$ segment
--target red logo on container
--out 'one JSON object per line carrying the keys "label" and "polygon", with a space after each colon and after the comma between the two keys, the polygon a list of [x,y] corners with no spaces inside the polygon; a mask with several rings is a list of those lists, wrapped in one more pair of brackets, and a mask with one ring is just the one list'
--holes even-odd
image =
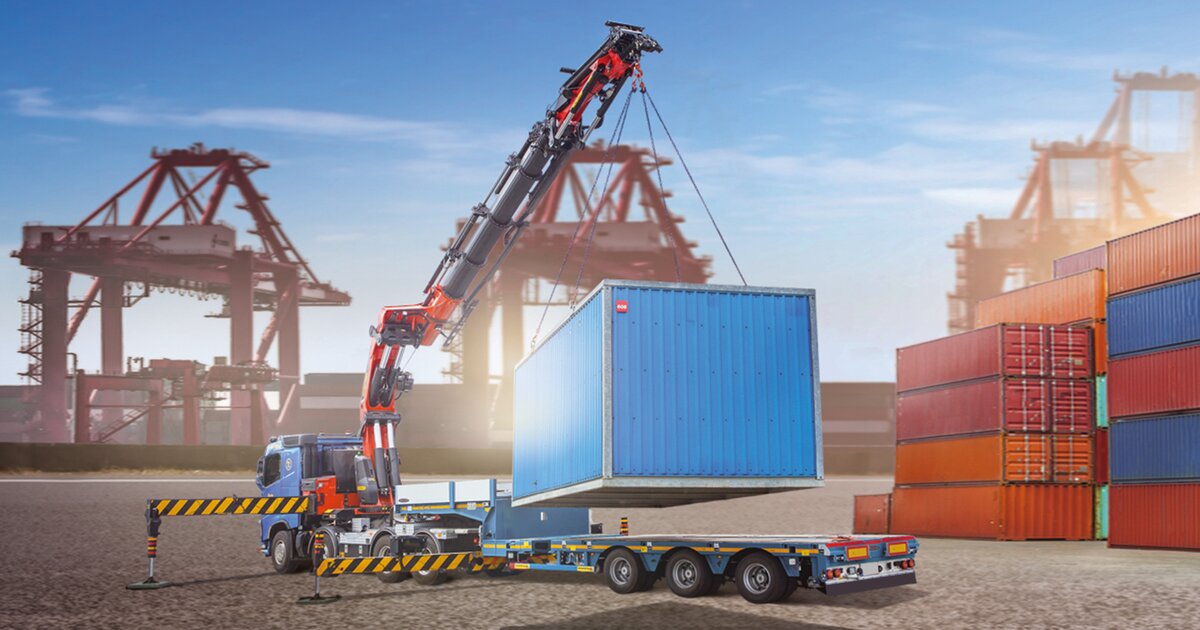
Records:
{"label": "red logo on container", "polygon": [[617,313],[627,313],[629,309],[627,300],[617,300],[615,304],[615,309]]}

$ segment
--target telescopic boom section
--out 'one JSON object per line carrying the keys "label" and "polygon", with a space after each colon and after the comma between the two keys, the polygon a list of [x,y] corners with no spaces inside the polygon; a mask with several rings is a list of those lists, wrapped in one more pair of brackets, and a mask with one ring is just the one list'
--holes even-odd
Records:
{"label": "telescopic boom section", "polygon": [[[506,165],[484,202],[476,206],[429,280],[422,303],[382,308],[377,323],[370,328],[372,344],[361,401],[363,450],[374,462],[374,472],[381,494],[388,494],[387,488],[399,482],[394,435],[396,397],[411,388],[412,380],[400,362],[405,349],[433,344],[461,305],[464,319],[473,307],[472,292],[488,280],[494,266],[480,278],[491,253],[503,236],[505,251],[512,246],[524,224],[524,215],[517,216],[518,209],[534,207],[572,151],[584,145],[590,133],[601,126],[605,113],[626,81],[636,72],[642,53],[662,51],[658,43],[639,27],[609,21],[610,36],[582,66],[562,69],[570,75],[543,119],[535,123],[521,149],[508,158]],[[600,103],[591,122],[585,125],[583,118],[593,100]]]}

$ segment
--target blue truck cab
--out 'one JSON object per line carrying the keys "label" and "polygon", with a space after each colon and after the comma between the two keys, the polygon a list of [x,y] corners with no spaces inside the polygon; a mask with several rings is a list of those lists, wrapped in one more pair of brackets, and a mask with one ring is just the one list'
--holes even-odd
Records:
{"label": "blue truck cab", "polygon": [[[348,434],[299,434],[280,436],[271,438],[257,464],[256,481],[262,497],[288,497],[301,496],[304,490],[310,490],[305,482],[316,477],[334,475],[339,461],[346,461],[361,449],[359,437]],[[262,553],[271,558],[277,572],[293,572],[300,569],[306,556],[308,530],[304,526],[305,515],[301,514],[264,515],[260,520]]]}

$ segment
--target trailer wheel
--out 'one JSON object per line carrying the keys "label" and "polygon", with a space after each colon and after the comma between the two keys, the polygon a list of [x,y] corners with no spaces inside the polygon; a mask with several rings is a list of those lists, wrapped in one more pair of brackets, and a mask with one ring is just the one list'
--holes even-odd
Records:
{"label": "trailer wheel", "polygon": [[[447,577],[443,571],[422,570],[411,573],[413,578],[418,584],[425,586],[432,586],[440,584],[446,581]],[[425,533],[419,534],[424,541],[422,554],[436,554],[441,552],[441,547],[436,538]]]}
{"label": "trailer wheel", "polygon": [[665,578],[669,587],[676,595],[687,598],[701,597],[710,593],[715,578],[706,559],[693,550],[687,549],[672,554],[666,566],[665,573]]}
{"label": "trailer wheel", "polygon": [[604,570],[605,580],[610,589],[619,594],[628,594],[646,590],[652,585],[655,576],[644,568],[639,558],[632,552],[627,549],[617,549],[607,556],[604,562]]}
{"label": "trailer wheel", "polygon": [[754,551],[738,562],[736,573],[736,581],[739,592],[745,600],[757,604],[776,602],[783,598],[787,591],[789,578],[776,558],[762,551]]}
{"label": "trailer wheel", "polygon": [[294,542],[291,532],[286,529],[281,529],[272,536],[270,550],[273,567],[278,573],[285,574],[295,573],[300,569],[301,559],[297,558],[294,549]]}
{"label": "trailer wheel", "polygon": [[[391,543],[392,538],[390,534],[380,534],[372,548],[372,556],[392,556]],[[411,577],[411,574],[402,572],[377,573],[377,577],[381,582],[388,583],[399,583]]]}

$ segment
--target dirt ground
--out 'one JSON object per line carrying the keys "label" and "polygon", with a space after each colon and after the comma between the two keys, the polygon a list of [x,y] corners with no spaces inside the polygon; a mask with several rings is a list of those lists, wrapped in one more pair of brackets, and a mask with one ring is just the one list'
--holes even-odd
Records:
{"label": "dirt ground", "polygon": [[[156,591],[127,591],[124,586],[145,576],[143,501],[149,497],[210,497],[255,494],[253,481],[228,477],[66,476],[27,475],[0,477],[0,559],[0,627],[161,628],[341,628],[415,625],[430,628],[564,627],[569,628],[949,628],[1139,627],[1200,628],[1200,553],[1105,549],[1104,543],[1033,542],[1017,543],[924,539],[918,557],[918,585],[831,598],[801,589],[786,603],[761,606],[747,604],[728,583],[718,596],[689,600],[675,597],[661,582],[648,592],[625,596],[614,595],[596,575],[527,574],[506,578],[467,577],[436,587],[381,583],[371,576],[346,576],[324,581],[325,592],[343,595],[342,601],[324,606],[297,606],[296,597],[310,593],[312,579],[306,575],[278,576],[258,551],[257,524],[249,517],[166,518],[160,541],[159,576],[178,586]],[[887,491],[890,479],[834,478],[822,489],[657,510],[597,510],[593,517],[614,532],[619,515],[629,515],[633,533],[845,533],[850,527],[853,494]]]}

